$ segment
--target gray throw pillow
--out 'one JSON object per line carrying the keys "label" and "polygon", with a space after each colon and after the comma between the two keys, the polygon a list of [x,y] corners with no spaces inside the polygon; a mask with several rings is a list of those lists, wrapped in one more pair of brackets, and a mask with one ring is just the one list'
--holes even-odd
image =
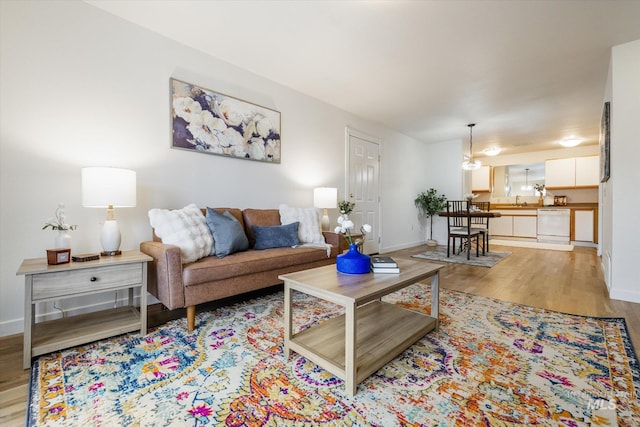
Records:
{"label": "gray throw pillow", "polygon": [[255,237],[255,242],[254,249],[258,250],[271,248],[290,247],[300,245],[300,241],[298,237],[298,232],[299,222],[294,222],[290,224],[277,226],[251,226]]}
{"label": "gray throw pillow", "polygon": [[213,235],[215,255],[220,258],[222,258],[233,253],[247,250],[249,246],[248,239],[239,221],[230,213],[226,211],[222,215],[213,209],[207,207],[206,221]]}

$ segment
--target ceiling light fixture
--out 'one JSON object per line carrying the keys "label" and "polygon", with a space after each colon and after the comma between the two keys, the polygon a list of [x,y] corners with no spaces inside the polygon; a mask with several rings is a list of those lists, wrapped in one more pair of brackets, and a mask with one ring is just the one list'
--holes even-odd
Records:
{"label": "ceiling light fixture", "polygon": [[469,158],[462,163],[462,170],[478,170],[481,166],[481,161],[473,159],[472,140],[472,128],[476,125],[473,123],[468,125],[470,130],[469,153]]}
{"label": "ceiling light fixture", "polygon": [[488,148],[482,151],[485,155],[490,156],[495,156],[501,152],[501,148],[499,147],[490,147],[492,148]]}
{"label": "ceiling light fixture", "polygon": [[578,145],[583,141],[581,138],[573,137],[569,137],[562,139],[560,142],[561,145],[565,147],[574,147]]}
{"label": "ceiling light fixture", "polygon": [[524,185],[520,188],[525,191],[530,191],[534,188],[528,184],[528,176],[529,168],[525,168],[525,180],[526,178],[525,185]]}

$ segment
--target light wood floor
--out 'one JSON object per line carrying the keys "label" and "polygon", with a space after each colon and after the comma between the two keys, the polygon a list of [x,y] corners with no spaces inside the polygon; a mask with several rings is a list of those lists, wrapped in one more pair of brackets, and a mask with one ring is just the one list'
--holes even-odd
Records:
{"label": "light wood floor", "polygon": [[[572,252],[565,252],[496,246],[491,250],[507,250],[513,254],[492,268],[475,267],[448,263],[441,273],[440,287],[573,314],[602,317],[625,317],[627,322],[636,353],[640,355],[640,304],[613,300],[609,298],[595,249],[578,247]],[[0,338],[0,426],[19,426],[24,424],[28,390],[29,370],[22,370],[22,334]],[[149,310],[149,326],[161,324],[172,318],[185,317],[184,310],[169,311],[153,305]],[[393,257],[407,257],[428,250],[426,245],[390,253]]]}

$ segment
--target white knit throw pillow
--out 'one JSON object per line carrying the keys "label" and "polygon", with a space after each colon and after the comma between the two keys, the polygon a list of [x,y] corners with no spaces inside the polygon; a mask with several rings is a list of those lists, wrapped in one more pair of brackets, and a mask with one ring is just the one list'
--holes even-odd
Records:
{"label": "white knit throw pillow", "polygon": [[173,245],[180,247],[182,263],[189,263],[210,255],[213,250],[213,238],[210,230],[207,225],[205,217],[199,208],[195,204],[191,204],[181,209],[177,210],[157,209],[151,209],[148,213],[151,225],[154,229],[157,236],[162,239],[162,243]]}
{"label": "white knit throw pillow", "polygon": [[297,221],[300,223],[298,230],[299,238],[302,243],[326,243],[321,228],[321,211],[317,208],[298,208],[290,207],[285,204],[281,204],[279,208],[281,223],[282,225],[290,224]]}

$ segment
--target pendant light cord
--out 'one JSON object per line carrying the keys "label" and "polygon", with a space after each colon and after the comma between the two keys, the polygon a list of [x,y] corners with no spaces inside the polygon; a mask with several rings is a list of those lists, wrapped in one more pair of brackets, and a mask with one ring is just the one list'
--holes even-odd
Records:
{"label": "pendant light cord", "polygon": [[475,123],[467,124],[470,129],[469,152],[469,156],[468,160],[464,161],[462,164],[462,168],[465,170],[478,170],[481,166],[481,161],[474,160],[473,156],[472,139],[472,129]]}
{"label": "pendant light cord", "polygon": [[473,157],[472,142],[472,130],[475,125],[475,123],[470,123],[472,124],[468,124],[468,126],[470,130],[470,157],[470,161],[473,161]]}

